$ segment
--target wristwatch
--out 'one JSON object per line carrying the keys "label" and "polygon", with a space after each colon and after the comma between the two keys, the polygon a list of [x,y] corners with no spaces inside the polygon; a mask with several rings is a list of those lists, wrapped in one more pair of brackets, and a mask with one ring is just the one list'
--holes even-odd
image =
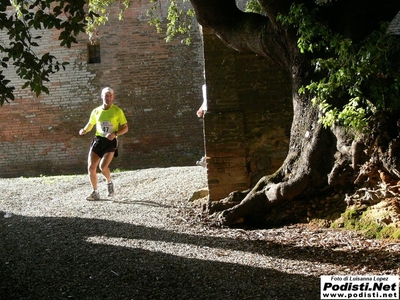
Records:
{"label": "wristwatch", "polygon": [[116,139],[118,136],[118,131],[116,131],[114,132]]}

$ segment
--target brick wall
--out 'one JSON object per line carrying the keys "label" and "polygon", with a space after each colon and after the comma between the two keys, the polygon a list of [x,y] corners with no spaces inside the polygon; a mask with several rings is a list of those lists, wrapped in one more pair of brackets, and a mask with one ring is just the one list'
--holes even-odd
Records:
{"label": "brick wall", "polygon": [[[119,7],[113,7],[109,23],[99,31],[101,58],[101,63],[88,64],[87,36],[81,35],[79,44],[69,49],[58,47],[57,32],[41,32],[44,38],[42,45],[43,51],[51,49],[53,54],[70,62],[68,69],[53,76],[50,86],[50,95],[44,95],[37,99],[25,90],[17,90],[15,101],[0,108],[0,120],[2,127],[0,134],[0,177],[49,175],[85,173],[88,147],[92,135],[79,136],[78,132],[86,123],[93,108],[101,104],[100,91],[105,86],[111,86],[116,92],[115,104],[124,109],[131,130],[120,138],[120,156],[112,162],[111,168],[129,169],[192,165],[206,152],[208,165],[208,183],[211,200],[217,200],[227,196],[231,191],[248,189],[263,175],[272,173],[279,167],[286,156],[292,111],[289,80],[286,74],[271,61],[252,54],[239,53],[227,47],[207,30],[203,33],[204,47],[199,32],[195,32],[192,46],[188,47],[176,41],[166,44],[163,34],[157,34],[154,28],[147,24],[146,11],[149,5],[148,1],[132,1],[132,5],[126,13],[124,22],[118,21]],[[205,67],[208,98],[208,111],[203,120],[198,118],[195,113],[202,102],[201,89]],[[14,75],[13,84],[22,85]]]}
{"label": "brick wall", "polygon": [[[204,151],[202,122],[197,117],[195,113],[202,101],[201,88],[203,80],[202,74],[204,65],[201,39],[196,27],[192,45],[188,47],[177,41],[166,43],[163,34],[159,34],[148,23],[146,12],[150,5],[149,1],[132,1],[131,6],[127,11],[123,23],[118,20],[119,6],[113,5],[108,24],[99,30],[101,57],[101,63],[88,64],[87,35],[80,36],[79,43],[70,49],[59,47],[57,32],[53,31],[36,32],[43,36],[39,51],[49,51],[59,58],[69,62],[66,71],[55,74],[51,79],[49,95],[42,95],[38,99],[26,90],[18,90],[15,94],[16,100],[0,108],[0,120],[2,127],[0,134],[0,177],[27,176],[86,173],[87,152],[93,132],[85,136],[79,136],[78,132],[87,122],[92,109],[101,104],[100,93],[103,86],[110,86],[115,90],[116,96],[115,104],[125,110],[130,131],[119,139],[120,156],[112,162],[111,168],[129,169],[193,165],[202,155]],[[8,68],[5,73],[12,78],[12,84],[17,87],[23,84]],[[0,31],[0,40],[8,39]]]}
{"label": "brick wall", "polygon": [[251,54],[239,53],[227,47],[209,31],[204,30],[204,50],[208,105],[208,110],[204,118],[205,142],[207,161],[209,194],[211,200],[218,200],[225,197],[231,192],[237,190],[245,190],[252,186],[264,175],[273,173],[279,168],[285,158],[287,153],[292,116],[291,87],[289,77],[271,60]]}

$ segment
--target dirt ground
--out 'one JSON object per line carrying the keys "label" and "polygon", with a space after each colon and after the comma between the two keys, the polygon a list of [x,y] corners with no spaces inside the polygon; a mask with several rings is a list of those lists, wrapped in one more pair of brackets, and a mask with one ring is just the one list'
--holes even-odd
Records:
{"label": "dirt ground", "polygon": [[196,206],[188,200],[195,191],[206,187],[206,169],[197,167],[159,168],[115,173],[113,176],[117,195],[109,199],[105,197],[105,183],[101,182],[102,201],[92,202],[84,200],[91,193],[86,175],[57,176],[51,177],[1,179],[0,220],[0,298],[9,300],[30,299],[50,300],[59,299],[95,300],[100,299],[120,300],[137,299],[246,299],[280,300],[320,299],[320,275],[400,275],[400,246],[398,242],[367,239],[356,232],[320,228],[302,224],[271,229],[251,230],[220,228],[208,225],[202,214],[201,206]]}

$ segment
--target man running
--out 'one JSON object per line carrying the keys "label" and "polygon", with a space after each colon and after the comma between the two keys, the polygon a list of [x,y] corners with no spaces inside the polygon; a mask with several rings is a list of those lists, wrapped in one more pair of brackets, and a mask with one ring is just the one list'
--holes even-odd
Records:
{"label": "man running", "polygon": [[84,135],[92,130],[93,127],[96,126],[96,131],[94,139],[92,140],[88,156],[88,172],[93,191],[86,199],[90,201],[100,200],[100,194],[98,190],[97,167],[99,167],[103,175],[107,179],[108,196],[110,197],[114,195],[114,186],[111,177],[109,166],[114,156],[117,149],[117,139],[119,135],[122,135],[128,132],[128,124],[123,110],[113,104],[114,98],[114,92],[110,87],[106,87],[101,91],[102,105],[94,109],[91,113],[88,123],[79,132],[80,135]]}

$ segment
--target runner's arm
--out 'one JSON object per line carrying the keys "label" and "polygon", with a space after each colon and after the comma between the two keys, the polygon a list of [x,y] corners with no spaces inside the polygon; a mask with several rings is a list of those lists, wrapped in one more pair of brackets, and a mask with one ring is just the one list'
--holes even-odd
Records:
{"label": "runner's arm", "polygon": [[84,128],[82,128],[79,132],[80,135],[84,135],[89,132],[91,131],[94,126],[94,124],[93,124],[87,123],[89,124],[86,124]]}
{"label": "runner's arm", "polygon": [[123,123],[115,133],[117,135],[122,135],[128,132],[129,128],[128,130],[128,125],[126,122],[124,125]]}

